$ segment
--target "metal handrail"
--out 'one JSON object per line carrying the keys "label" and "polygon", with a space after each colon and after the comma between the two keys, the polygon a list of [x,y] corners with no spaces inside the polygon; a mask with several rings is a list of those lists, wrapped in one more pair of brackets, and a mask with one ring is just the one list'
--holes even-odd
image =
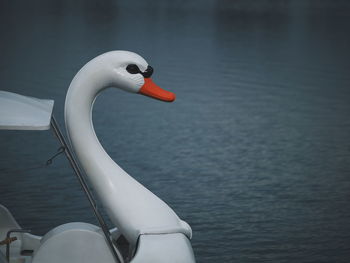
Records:
{"label": "metal handrail", "polygon": [[16,238],[11,238],[11,234],[14,233],[30,233],[31,231],[32,230],[16,229],[12,229],[8,231],[6,237],[7,242],[6,243],[6,258],[9,263],[10,261],[10,243],[18,239]]}
{"label": "metal handrail", "polygon": [[114,246],[111,239],[111,235],[107,226],[102,216],[99,212],[97,208],[96,203],[86,181],[81,170],[70,149],[68,144],[65,139],[53,114],[51,120],[51,126],[55,134],[64,150],[64,152],[70,164],[76,175],[83,190],[86,195],[91,206],[93,210],[94,214],[98,221],[105,236],[108,245],[114,257],[118,263],[123,263],[124,261],[120,253]]}

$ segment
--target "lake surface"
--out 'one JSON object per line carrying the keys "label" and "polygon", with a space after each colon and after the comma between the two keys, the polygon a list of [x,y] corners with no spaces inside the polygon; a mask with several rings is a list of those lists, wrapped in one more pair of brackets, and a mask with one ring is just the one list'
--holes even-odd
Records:
{"label": "lake surface", "polygon": [[[169,204],[193,229],[193,248],[198,262],[348,262],[350,257],[350,48],[350,5],[345,1],[177,1],[0,1],[0,83],[1,89],[41,98],[55,99],[55,114],[62,127],[65,93],[73,76],[87,61],[104,52],[117,49],[132,50],[142,55],[155,70],[153,79],[162,87],[177,94],[177,101],[169,104],[111,89],[103,93],[95,103],[94,122],[97,135],[112,158],[139,181]],[[51,132],[0,131],[0,203],[8,207],[23,228],[31,228],[35,234],[43,234],[59,224],[75,221],[96,223],[88,203],[64,157],[60,156],[47,168],[25,171],[26,167],[42,164],[53,155],[59,146]],[[21,172],[4,171],[15,168],[25,170]]]}

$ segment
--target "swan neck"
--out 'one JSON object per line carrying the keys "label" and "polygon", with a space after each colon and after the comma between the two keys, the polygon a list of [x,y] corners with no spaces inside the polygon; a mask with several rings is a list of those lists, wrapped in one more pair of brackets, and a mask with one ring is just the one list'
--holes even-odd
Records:
{"label": "swan neck", "polygon": [[189,226],[179,219],[173,210],[155,195],[135,180],[113,161],[103,148],[96,136],[92,121],[92,109],[96,97],[103,89],[113,86],[113,80],[111,70],[104,68],[100,65],[93,62],[90,62],[80,70],[74,78],[69,88],[66,99],[65,108],[65,119],[67,132],[73,149],[95,192],[96,192],[112,222],[121,232],[132,245],[136,245],[140,235],[145,234],[176,233],[182,233],[190,237],[191,235],[191,230]]}

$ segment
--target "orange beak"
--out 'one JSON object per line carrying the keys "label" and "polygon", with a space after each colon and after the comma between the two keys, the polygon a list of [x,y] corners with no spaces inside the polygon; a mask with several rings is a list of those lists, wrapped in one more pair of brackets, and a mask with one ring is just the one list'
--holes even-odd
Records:
{"label": "orange beak", "polygon": [[174,93],[167,91],[161,88],[154,83],[151,78],[144,78],[145,82],[144,84],[139,91],[140,94],[154,98],[160,100],[168,102],[170,102],[174,101],[176,97]]}

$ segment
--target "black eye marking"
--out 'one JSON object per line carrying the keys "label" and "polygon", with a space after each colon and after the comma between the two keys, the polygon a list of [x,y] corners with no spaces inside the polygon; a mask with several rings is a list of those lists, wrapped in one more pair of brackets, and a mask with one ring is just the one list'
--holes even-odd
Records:
{"label": "black eye marking", "polygon": [[144,78],[148,78],[152,75],[154,70],[153,69],[151,66],[148,66],[146,70],[143,73],[136,64],[129,64],[126,68],[127,71],[131,74],[135,74],[139,73],[143,75]]}
{"label": "black eye marking", "polygon": [[129,64],[126,68],[126,69],[130,74],[134,74],[141,73],[140,69],[139,68],[136,64]]}

